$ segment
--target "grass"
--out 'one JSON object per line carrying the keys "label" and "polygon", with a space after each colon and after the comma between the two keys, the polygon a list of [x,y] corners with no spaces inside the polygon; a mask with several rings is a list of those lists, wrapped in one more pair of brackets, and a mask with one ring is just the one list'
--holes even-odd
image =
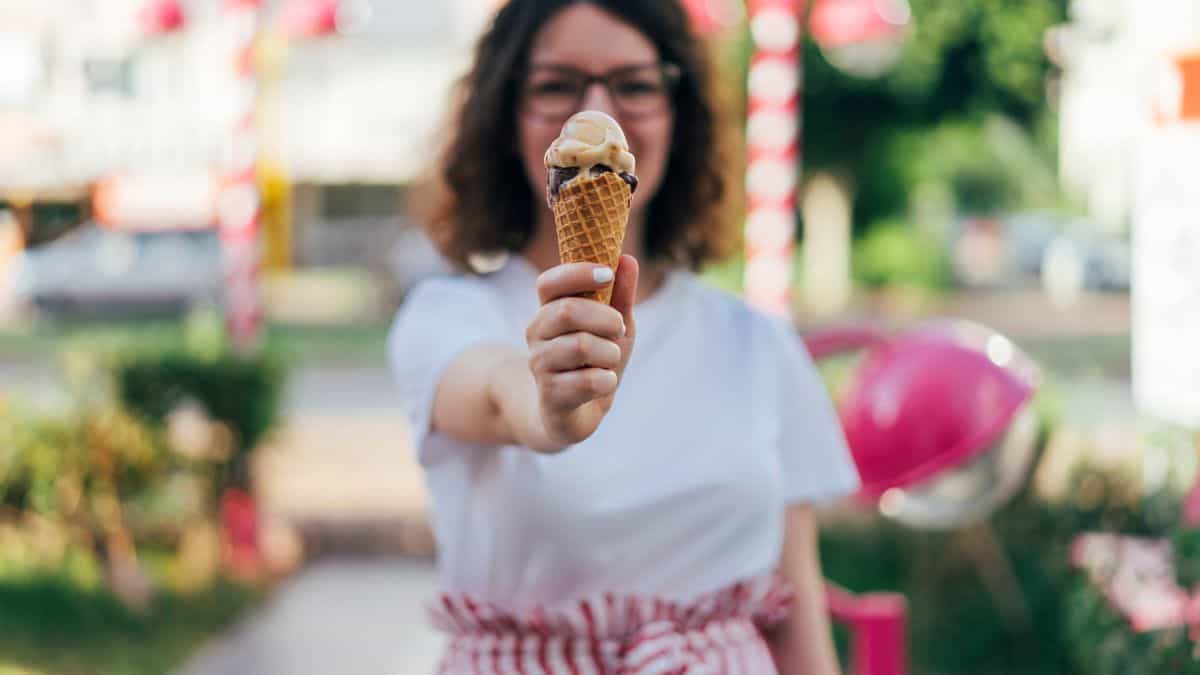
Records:
{"label": "grass", "polygon": [[[65,347],[79,341],[97,341],[120,340],[128,337],[173,339],[182,337],[185,330],[183,322],[169,319],[65,321],[42,324],[23,332],[0,332],[0,358],[52,359]],[[382,360],[385,355],[385,343],[388,327],[385,323],[324,326],[273,324],[267,327],[266,342],[277,348],[289,359],[333,361],[344,360]]]}
{"label": "grass", "polygon": [[129,612],[104,590],[85,590],[56,575],[0,580],[0,675],[165,675],[179,667],[200,645],[230,623],[256,601],[258,594],[250,589],[223,582],[208,591],[189,596],[164,591],[144,617]]}

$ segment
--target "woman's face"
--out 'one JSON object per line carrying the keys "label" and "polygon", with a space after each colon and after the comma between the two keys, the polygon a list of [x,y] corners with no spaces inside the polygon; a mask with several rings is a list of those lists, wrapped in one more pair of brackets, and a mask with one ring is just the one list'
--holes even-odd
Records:
{"label": "woman's face", "polygon": [[[591,4],[573,4],[556,15],[538,32],[531,48],[528,72],[521,85],[518,115],[520,152],[528,180],[538,202],[543,204],[546,179],[543,154],[558,135],[566,118],[580,110],[599,110],[612,116],[621,125],[636,159],[636,174],[639,181],[631,209],[636,213],[647,205],[660,186],[670,151],[673,120],[669,91],[656,93],[654,87],[661,83],[658,52],[652,42],[636,29]],[[588,84],[578,105],[574,105],[569,94],[572,76],[604,76],[618,74],[610,80],[618,90],[619,100],[614,100],[607,87],[595,82]]]}

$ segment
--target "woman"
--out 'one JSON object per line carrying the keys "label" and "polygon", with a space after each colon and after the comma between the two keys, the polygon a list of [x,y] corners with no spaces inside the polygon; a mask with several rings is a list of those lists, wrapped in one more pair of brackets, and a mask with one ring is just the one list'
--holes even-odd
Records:
{"label": "woman", "polygon": [[[698,281],[691,270],[724,253],[729,171],[722,160],[708,63],[677,0],[509,0],[480,42],[473,68],[464,81],[454,129],[442,167],[447,201],[430,230],[441,251],[467,273],[426,281],[413,290],[396,319],[388,347],[428,483],[444,596],[434,610],[436,623],[451,634],[442,673],[681,673],[824,674],[838,672],[824,605],[813,505],[856,490],[858,480],[821,381],[793,331]],[[543,154],[570,115],[585,108],[606,112],[620,123],[637,158],[637,180],[622,260],[615,271],[592,264],[559,265],[553,218],[546,205]],[[475,255],[499,251],[509,254],[498,271],[470,272]],[[573,296],[613,283],[612,306]]]}

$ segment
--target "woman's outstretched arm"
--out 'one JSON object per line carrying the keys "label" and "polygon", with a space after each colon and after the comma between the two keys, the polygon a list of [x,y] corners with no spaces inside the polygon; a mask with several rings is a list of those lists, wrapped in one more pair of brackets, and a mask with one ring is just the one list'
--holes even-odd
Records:
{"label": "woman's outstretched arm", "polygon": [[[604,266],[580,263],[562,265],[549,269],[537,279],[541,307],[526,331],[528,352],[499,345],[481,345],[466,350],[447,366],[438,384],[433,403],[431,428],[462,441],[491,445],[521,445],[540,452],[557,452],[592,435],[610,408],[637,334],[632,314],[638,274],[636,259],[623,256],[614,277]],[[613,282],[614,286],[612,306],[573,296]]]}

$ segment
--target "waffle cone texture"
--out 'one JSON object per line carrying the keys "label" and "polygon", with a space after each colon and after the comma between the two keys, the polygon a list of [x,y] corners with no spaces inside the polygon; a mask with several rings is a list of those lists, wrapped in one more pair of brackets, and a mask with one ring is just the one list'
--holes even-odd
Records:
{"label": "waffle cone texture", "polygon": [[[555,221],[561,263],[588,262],[605,265],[615,270],[620,258],[630,206],[632,193],[630,186],[614,172],[607,172],[594,177],[575,180],[562,188],[552,208]],[[587,293],[582,296],[608,304],[611,300],[612,286],[610,285],[596,291]]]}

